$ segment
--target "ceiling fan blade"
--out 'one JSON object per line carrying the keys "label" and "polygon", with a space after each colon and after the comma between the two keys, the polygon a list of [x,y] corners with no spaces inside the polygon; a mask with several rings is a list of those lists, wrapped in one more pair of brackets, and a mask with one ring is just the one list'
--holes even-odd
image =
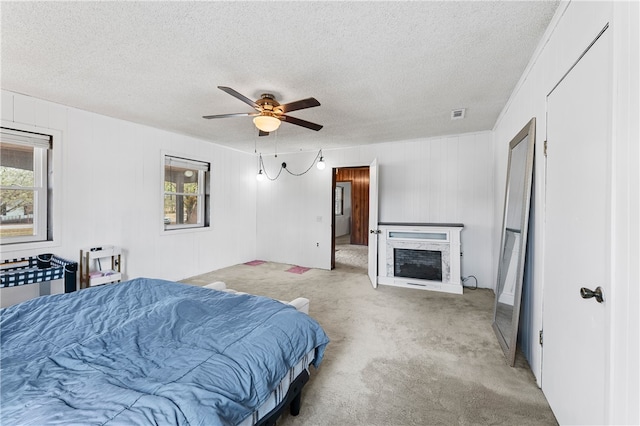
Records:
{"label": "ceiling fan blade", "polygon": [[208,119],[223,118],[233,117],[248,116],[256,116],[260,114],[258,113],[232,113],[230,114],[211,115],[203,116],[202,118]]}
{"label": "ceiling fan blade", "polygon": [[285,115],[281,115],[280,118],[283,121],[317,131],[318,131],[324,126],[304,120],[289,116]]}
{"label": "ceiling fan blade", "polygon": [[259,106],[252,100],[243,95],[231,88],[223,86],[218,86],[218,88],[233,96],[254,108],[254,109],[259,110],[260,110]]}
{"label": "ceiling fan blade", "polygon": [[279,107],[283,109],[283,113],[285,113],[302,109],[314,107],[322,105],[315,98],[311,97],[309,98],[300,100],[281,105]]}
{"label": "ceiling fan blade", "polygon": [[261,130],[259,130],[258,136],[268,136],[269,134],[269,132],[265,132]]}

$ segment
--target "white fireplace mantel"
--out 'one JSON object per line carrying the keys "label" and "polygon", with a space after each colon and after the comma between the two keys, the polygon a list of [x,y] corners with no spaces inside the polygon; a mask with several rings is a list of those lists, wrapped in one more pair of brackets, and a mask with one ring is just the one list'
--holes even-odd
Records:
{"label": "white fireplace mantel", "polygon": [[[464,293],[461,278],[461,245],[460,234],[463,228],[462,224],[412,223],[380,223],[378,227],[380,231],[378,253],[378,284],[460,294]],[[424,250],[432,252],[440,252],[441,260],[441,279],[427,279],[399,276],[399,272],[395,270],[396,264],[394,257],[394,249],[402,249],[416,251]]]}

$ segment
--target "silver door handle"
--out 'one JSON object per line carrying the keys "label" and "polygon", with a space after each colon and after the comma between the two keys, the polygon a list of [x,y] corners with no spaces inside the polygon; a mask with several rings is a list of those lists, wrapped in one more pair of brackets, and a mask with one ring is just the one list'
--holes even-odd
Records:
{"label": "silver door handle", "polygon": [[381,230],[370,230],[370,233],[373,234],[381,234]]}
{"label": "silver door handle", "polygon": [[598,303],[602,303],[604,299],[603,297],[603,293],[602,288],[598,286],[595,290],[591,290],[583,286],[580,290],[580,294],[583,299],[587,299],[594,298]]}

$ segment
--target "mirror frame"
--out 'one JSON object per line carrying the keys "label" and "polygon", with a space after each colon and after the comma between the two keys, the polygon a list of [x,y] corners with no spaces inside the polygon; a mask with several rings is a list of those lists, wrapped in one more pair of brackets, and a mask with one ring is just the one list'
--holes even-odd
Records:
{"label": "mirror frame", "polygon": [[[520,314],[522,290],[526,252],[530,205],[533,176],[536,120],[534,116],[509,143],[509,150],[503,212],[500,249],[498,257],[498,273],[496,278],[495,299],[492,327],[495,333],[509,365],[513,367],[515,364],[515,360]],[[503,258],[508,210],[510,204],[508,199],[509,195],[509,184],[512,173],[512,153],[515,147],[527,137],[530,142],[527,151],[525,167],[522,214],[520,218],[520,226],[521,234],[515,286],[514,291],[514,302],[511,323],[511,334],[507,340],[496,319],[499,298],[502,291],[500,283],[503,272]]]}

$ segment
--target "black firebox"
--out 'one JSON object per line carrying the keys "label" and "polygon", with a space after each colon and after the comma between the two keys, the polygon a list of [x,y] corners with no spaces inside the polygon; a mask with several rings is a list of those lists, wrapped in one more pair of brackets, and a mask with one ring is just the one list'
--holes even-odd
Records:
{"label": "black firebox", "polygon": [[394,248],[394,276],[400,277],[429,280],[434,281],[442,281],[442,251],[411,249]]}

